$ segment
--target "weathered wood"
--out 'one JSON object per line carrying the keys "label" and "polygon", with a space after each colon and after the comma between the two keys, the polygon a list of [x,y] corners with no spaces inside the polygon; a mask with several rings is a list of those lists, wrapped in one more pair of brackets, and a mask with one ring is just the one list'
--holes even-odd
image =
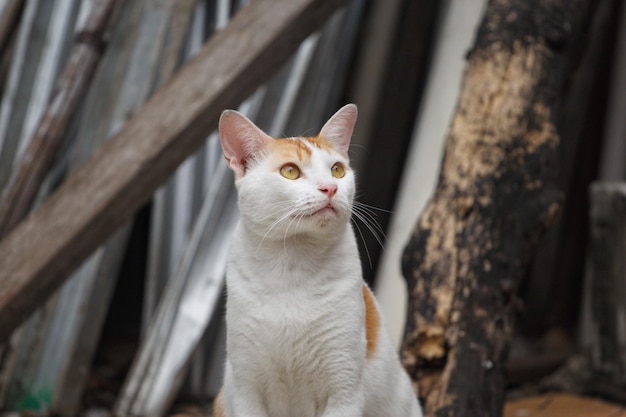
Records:
{"label": "weathered wood", "polygon": [[197,148],[215,125],[222,109],[234,106],[246,97],[282,62],[294,51],[298,44],[334,11],[344,0],[266,0],[254,2],[239,12],[226,29],[212,38],[199,54],[144,106],[142,110],[108,143],[99,149],[92,159],[66,181],[56,193],[0,243],[0,341],[5,340],[13,329],[60,285],[70,272],[139,207],[144,203],[182,160]]}
{"label": "weathered wood", "polygon": [[624,279],[626,275],[626,196],[626,182],[596,182],[590,187],[591,207],[591,249],[590,254],[591,270],[591,307],[594,342],[591,346],[591,362],[592,370],[609,378],[614,384],[626,386],[626,283]]}
{"label": "weathered wood", "polygon": [[155,319],[144,340],[128,376],[114,410],[115,415],[134,416],[153,416],[162,415],[167,411],[185,376],[189,360],[217,307],[222,293],[228,245],[238,218],[238,212],[228,208],[236,203],[236,195],[227,166],[223,162],[215,177],[216,182],[207,196],[184,253],[173,276],[169,281],[155,315]]}
{"label": "weathered wood", "polygon": [[592,2],[587,0],[542,2],[514,0],[491,0],[468,57],[468,64],[456,112],[450,127],[440,178],[435,194],[423,213],[403,256],[403,271],[410,292],[409,309],[403,349],[403,362],[418,384],[427,416],[498,416],[502,412],[504,384],[503,365],[511,340],[517,292],[539,237],[552,222],[559,211],[562,193],[557,187],[559,135],[556,124],[570,77],[580,56],[583,34],[593,13]]}
{"label": "weathered wood", "polygon": [[[39,120],[46,108],[53,93],[59,71],[65,61],[75,35],[84,25],[77,23],[80,8],[83,15],[88,16],[90,2],[28,2],[20,22],[16,53],[11,63],[11,75],[7,92],[2,98],[0,122],[0,189],[4,185],[11,170],[28,145]],[[64,331],[71,328],[71,321],[64,320],[62,326],[50,331],[56,318],[54,305],[58,302],[67,310],[76,305],[76,298],[51,297],[50,302],[41,308],[16,332],[7,346],[3,346],[5,354],[0,363],[0,403],[7,409],[16,410],[30,404],[38,403],[46,407],[49,396],[48,386],[42,386],[37,376],[48,371],[53,375],[56,369],[54,362],[61,355],[51,354],[64,351],[58,340],[68,340]],[[47,191],[41,190],[39,196],[47,195]],[[40,361],[46,365],[41,367],[36,364]]]}
{"label": "weathered wood", "polygon": [[[39,64],[43,58],[46,41],[42,34],[46,34],[54,2],[43,2],[29,1],[24,4],[23,10],[19,18],[19,23],[9,41],[9,50],[3,55],[6,77],[3,84],[3,92],[0,104],[0,188],[4,189],[10,178],[18,150],[25,146],[26,140],[22,136],[22,130],[31,100],[33,90],[37,84],[37,74],[39,70]],[[51,73],[53,68],[48,68]],[[50,76],[56,78],[56,74]]]}
{"label": "weathered wood", "polygon": [[9,37],[10,34],[17,23],[18,17],[24,2],[24,0],[6,0],[0,6],[0,55],[5,52]]}
{"label": "weathered wood", "polygon": [[0,203],[0,239],[6,235],[28,212],[65,136],[73,116],[91,80],[105,45],[108,31],[115,22],[116,9],[121,0],[100,0],[94,7],[84,27],[78,34],[67,64],[59,80],[58,89],[40,120],[33,137],[17,169],[3,193]]}
{"label": "weathered wood", "polygon": [[[88,103],[92,105],[91,117],[81,120],[83,130],[89,125],[96,130],[100,126],[100,135],[91,135],[91,144],[75,154],[72,163],[74,170],[86,160],[96,146],[105,142],[129,115],[137,111],[157,88],[170,79],[181,62],[181,56],[194,4],[194,0],[179,0],[175,2],[160,0],[140,4],[125,2],[123,10],[133,9],[142,11],[139,19],[121,19],[111,39],[111,44],[107,52],[112,54],[103,60],[101,70],[94,81],[100,85],[91,92]],[[91,265],[92,269],[75,278],[88,285],[91,292],[80,297],[83,307],[73,313],[76,335],[65,350],[66,357],[56,375],[55,390],[49,410],[60,416],[73,416],[78,413],[84,386],[96,349],[125,251],[133,222],[129,221],[120,227],[116,233],[83,265]],[[114,73],[122,75],[113,103],[100,103],[102,89],[112,87],[110,75]],[[132,50],[126,70],[122,72],[118,66],[124,66],[128,48]],[[136,28],[138,38],[131,41],[129,31],[132,27]],[[103,116],[107,107],[114,110],[111,119]],[[83,139],[80,128],[77,140]],[[114,44],[118,49],[113,54]]]}

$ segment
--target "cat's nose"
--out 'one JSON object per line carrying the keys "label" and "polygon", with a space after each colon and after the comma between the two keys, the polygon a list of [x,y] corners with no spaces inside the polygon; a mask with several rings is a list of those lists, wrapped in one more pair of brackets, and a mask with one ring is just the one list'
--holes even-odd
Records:
{"label": "cat's nose", "polygon": [[318,188],[322,193],[327,195],[329,197],[327,198],[332,198],[335,194],[337,190],[337,185],[335,184],[325,184],[327,185],[323,185]]}

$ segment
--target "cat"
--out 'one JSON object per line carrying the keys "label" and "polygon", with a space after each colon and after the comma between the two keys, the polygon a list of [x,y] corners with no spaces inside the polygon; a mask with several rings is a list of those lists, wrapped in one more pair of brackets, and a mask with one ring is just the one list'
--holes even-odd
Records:
{"label": "cat", "polygon": [[266,134],[243,115],[233,110],[223,111],[219,123],[219,136],[226,161],[234,173],[241,217],[235,231],[227,268],[227,305],[226,309],[227,353],[223,386],[215,400],[215,417],[421,417],[422,413],[410,380],[400,363],[373,295],[363,280],[356,240],[350,222],[355,192],[355,176],[349,164],[348,149],[357,116],[357,106],[349,104],[340,109],[326,122],[318,136],[275,139]]}

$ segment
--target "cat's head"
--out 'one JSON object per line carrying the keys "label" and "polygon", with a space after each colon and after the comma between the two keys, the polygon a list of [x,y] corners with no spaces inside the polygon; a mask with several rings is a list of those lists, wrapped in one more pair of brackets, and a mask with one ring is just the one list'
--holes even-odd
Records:
{"label": "cat's head", "polygon": [[239,206],[242,218],[248,228],[264,239],[284,239],[297,235],[323,236],[340,232],[350,219],[355,189],[354,174],[350,167],[347,153],[357,114],[356,105],[347,104],[331,117],[316,137],[301,137],[274,139],[266,134],[239,112],[228,110],[222,113],[219,124],[220,142],[229,167],[234,171],[239,197]]}

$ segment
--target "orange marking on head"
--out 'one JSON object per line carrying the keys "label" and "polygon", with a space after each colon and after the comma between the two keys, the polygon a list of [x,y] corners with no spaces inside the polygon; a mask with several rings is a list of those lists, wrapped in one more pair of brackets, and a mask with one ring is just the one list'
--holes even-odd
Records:
{"label": "orange marking on head", "polygon": [[367,351],[366,356],[368,359],[372,357],[376,351],[377,347],[379,328],[380,330],[380,317],[375,302],[374,297],[370,289],[364,283],[362,289],[365,308],[365,325],[367,345]]}
{"label": "orange marking on head", "polygon": [[213,408],[213,416],[216,417],[225,417],[223,409],[223,388],[221,388],[218,393],[214,401]]}
{"label": "orange marking on head", "polygon": [[315,136],[317,137],[310,137],[302,138],[314,146],[320,149],[330,151],[334,151],[335,149],[333,147],[324,137],[320,136]]}
{"label": "orange marking on head", "polygon": [[308,160],[311,156],[312,152],[310,148],[298,138],[287,138],[285,139],[276,139],[270,142],[270,153],[278,165],[286,162],[300,162]]}

